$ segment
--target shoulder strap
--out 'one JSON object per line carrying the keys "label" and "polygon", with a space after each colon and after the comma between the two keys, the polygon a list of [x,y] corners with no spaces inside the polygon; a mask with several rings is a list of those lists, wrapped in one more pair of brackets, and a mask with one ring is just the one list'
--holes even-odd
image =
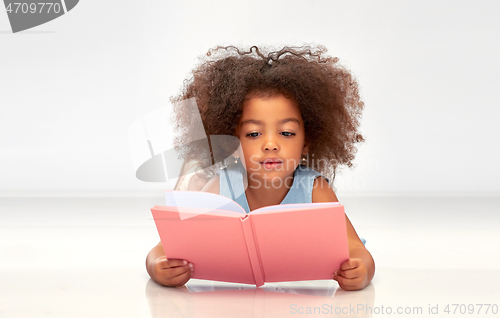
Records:
{"label": "shoulder strap", "polygon": [[220,179],[220,187],[219,194],[231,199],[237,203],[248,213],[250,212],[244,189],[243,178],[244,169],[233,168],[224,168],[218,172]]}

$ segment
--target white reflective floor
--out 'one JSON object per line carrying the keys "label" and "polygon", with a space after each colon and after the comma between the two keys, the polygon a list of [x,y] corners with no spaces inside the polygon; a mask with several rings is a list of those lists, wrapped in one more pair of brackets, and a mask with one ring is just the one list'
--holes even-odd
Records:
{"label": "white reflective floor", "polygon": [[500,202],[500,198],[413,197],[355,198],[340,198],[359,234],[368,240],[367,246],[374,256],[377,268],[373,283],[362,291],[348,292],[338,289],[335,281],[295,282],[268,284],[256,290],[253,286],[193,280],[183,288],[164,288],[150,281],[144,266],[145,255],[159,239],[148,208],[162,203],[161,199],[138,199],[32,198],[0,199],[0,317],[298,317],[372,317],[392,315],[396,317],[500,317]]}

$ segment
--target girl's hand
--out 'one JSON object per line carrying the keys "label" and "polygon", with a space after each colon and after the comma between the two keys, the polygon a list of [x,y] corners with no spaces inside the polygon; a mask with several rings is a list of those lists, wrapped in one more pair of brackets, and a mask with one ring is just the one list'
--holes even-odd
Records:
{"label": "girl's hand", "polygon": [[350,259],[342,263],[339,270],[335,271],[335,272],[332,278],[337,281],[342,289],[347,290],[358,290],[364,288],[367,284],[367,280],[368,272],[367,268],[361,259],[357,258],[350,258]]}
{"label": "girl's hand", "polygon": [[165,256],[160,256],[153,262],[149,265],[151,266],[150,271],[153,275],[152,276],[153,280],[160,284],[170,287],[174,287],[183,286],[191,277],[194,268],[192,263],[188,263],[186,260],[174,259],[167,260]]}

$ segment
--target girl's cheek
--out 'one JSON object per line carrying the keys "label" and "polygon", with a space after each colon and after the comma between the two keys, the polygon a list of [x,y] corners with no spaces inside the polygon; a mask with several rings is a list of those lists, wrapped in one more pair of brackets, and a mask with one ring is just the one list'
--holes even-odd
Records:
{"label": "girl's cheek", "polygon": [[260,163],[258,162],[258,158],[255,156],[248,156],[246,160],[246,166],[247,170],[251,169],[255,170],[258,166]]}

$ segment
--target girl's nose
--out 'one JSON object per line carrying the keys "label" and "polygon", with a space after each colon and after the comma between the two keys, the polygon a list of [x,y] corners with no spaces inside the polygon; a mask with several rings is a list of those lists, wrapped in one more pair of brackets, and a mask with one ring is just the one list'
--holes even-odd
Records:
{"label": "girl's nose", "polygon": [[272,150],[274,151],[279,150],[279,146],[276,141],[272,138],[268,138],[270,139],[267,139],[264,145],[264,150],[267,151]]}

